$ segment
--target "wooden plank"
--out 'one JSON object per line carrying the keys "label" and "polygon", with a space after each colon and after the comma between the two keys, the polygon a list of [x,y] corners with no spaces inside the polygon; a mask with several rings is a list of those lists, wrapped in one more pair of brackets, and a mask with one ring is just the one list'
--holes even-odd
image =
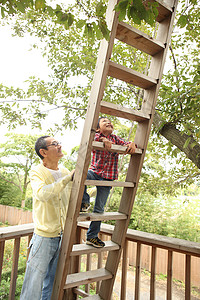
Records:
{"label": "wooden plank", "polygon": [[[173,11],[173,7],[167,4],[166,1],[160,0],[154,1],[156,0],[147,0],[145,1],[146,3],[151,2],[157,2],[158,4],[158,8],[157,6],[158,11],[158,15],[156,19],[157,22],[160,22],[167,18]],[[172,1],[168,1],[170,2],[169,4],[171,3],[172,5]]]}
{"label": "wooden plank", "polygon": [[105,212],[101,214],[99,213],[80,213],[79,217],[77,218],[77,222],[86,221],[98,221],[115,220],[123,220],[127,219],[127,216],[125,214],[117,212]]}
{"label": "wooden plank", "polygon": [[[127,147],[126,146],[122,146],[113,144],[111,147],[110,151],[108,152],[115,152],[121,154],[126,154]],[[92,144],[93,149],[98,150],[105,151],[105,150],[103,142],[93,141]],[[136,148],[135,153],[131,155],[139,154],[142,154],[142,149],[138,148]]]}
{"label": "wooden plank", "polygon": [[127,276],[128,264],[127,259],[128,261],[128,242],[126,239],[123,249],[122,264],[122,268],[121,285],[121,289],[120,300],[126,300],[127,280]]}
{"label": "wooden plank", "polygon": [[[200,257],[200,243],[197,243],[189,241],[184,241],[186,240],[170,237],[168,237],[160,235],[138,231],[130,229],[128,229],[127,232],[126,237],[130,240],[134,241],[135,242],[139,241],[143,243],[143,244],[150,245],[158,246],[161,248],[176,251],[182,253],[187,253],[196,256]],[[104,223],[103,226],[105,226]]]}
{"label": "wooden plank", "polygon": [[152,248],[151,263],[151,270],[150,287],[150,300],[155,300],[155,291],[156,289],[155,285],[156,269],[156,260],[157,248],[153,246]]}
{"label": "wooden plank", "polygon": [[15,298],[16,282],[17,278],[18,266],[19,253],[20,247],[20,238],[16,238],[14,243],[13,258],[12,268],[10,284],[9,297],[8,299],[11,300]]}
{"label": "wooden plank", "polygon": [[164,43],[161,42],[155,39],[143,32],[123,22],[119,22],[117,29],[116,38],[121,41],[131,46],[135,47],[135,48],[144,52],[152,56],[163,50],[165,47]]}
{"label": "wooden plank", "polygon": [[5,241],[1,241],[0,244],[0,284],[1,282],[1,276],[2,272],[3,260],[4,255]]}
{"label": "wooden plank", "polygon": [[78,288],[73,288],[73,291],[75,294],[85,298],[85,297],[89,296],[89,294],[82,290]]}
{"label": "wooden plank", "polygon": [[101,110],[100,110],[102,113],[110,115],[119,117],[133,121],[140,122],[142,122],[150,119],[150,115],[148,114],[146,114],[140,111],[129,108],[123,107],[120,105],[108,102],[102,101],[101,102]]}
{"label": "wooden plank", "polygon": [[172,281],[173,259],[173,252],[169,250],[168,252],[168,256],[167,273],[167,298],[165,299],[169,300],[172,300]]}
{"label": "wooden plank", "polygon": [[94,295],[84,298],[84,300],[103,300],[100,296],[96,294],[97,295]]}
{"label": "wooden plank", "polygon": [[136,185],[132,182],[128,182],[114,181],[107,181],[101,180],[103,181],[97,180],[86,180],[84,184],[86,185],[103,186],[120,187],[134,188],[135,186]]}
{"label": "wooden plank", "polygon": [[138,242],[137,244],[136,259],[136,263],[135,280],[135,300],[139,300],[140,298],[140,286],[141,270],[141,243]]}
{"label": "wooden plank", "polygon": [[[169,16],[170,16],[173,11],[173,8],[168,5],[162,0],[159,0],[155,1],[160,5],[157,7],[158,11],[158,15],[156,19],[157,22],[161,22],[167,18]],[[154,0],[146,0],[149,2],[155,2]]]}
{"label": "wooden plank", "polygon": [[[98,255],[98,262],[97,267],[98,269],[102,268],[103,264],[102,265],[103,259],[103,252],[99,252]],[[98,294],[100,289],[101,281],[98,281],[96,284],[96,294]],[[100,232],[99,236],[101,240],[103,240],[102,235]]]}
{"label": "wooden plank", "polygon": [[191,300],[191,257],[190,255],[186,255],[185,264],[185,300]]}
{"label": "wooden plank", "polygon": [[128,83],[139,87],[144,89],[148,89],[156,85],[157,83],[157,79],[156,79],[140,73],[134,70],[128,68],[124,66],[118,64],[114,62],[110,61],[109,64],[109,66],[108,75],[114,78],[124,81]]}
{"label": "wooden plank", "polygon": [[86,284],[102,280],[112,279],[112,274],[104,268],[100,268],[102,269],[98,269],[84,272],[80,273],[71,274],[67,276],[67,279],[65,284],[64,289],[70,288],[82,285],[82,284]]}
{"label": "wooden plank", "polygon": [[106,251],[110,251],[117,250],[119,249],[119,245],[116,244],[111,241],[105,241],[105,246],[102,248],[96,248],[92,246],[85,244],[77,244],[73,245],[72,252],[71,251],[71,256],[75,256],[80,255],[92,253],[100,253]]}
{"label": "wooden plank", "polygon": [[[86,271],[90,271],[91,270],[92,262],[92,258],[91,260],[92,257],[90,252],[88,255],[87,253],[86,267]],[[85,285],[85,292],[88,293],[89,293],[90,289],[90,284],[89,283]]]}
{"label": "wooden plank", "polygon": [[0,240],[13,239],[17,237],[20,237],[30,235],[32,234],[34,229],[34,224],[32,223],[28,223],[30,224],[15,225],[17,226],[1,227],[0,230]]}

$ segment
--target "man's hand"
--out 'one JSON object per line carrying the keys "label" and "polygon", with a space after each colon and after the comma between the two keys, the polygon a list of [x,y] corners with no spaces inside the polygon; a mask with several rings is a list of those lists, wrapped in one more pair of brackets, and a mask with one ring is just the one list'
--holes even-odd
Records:
{"label": "man's hand", "polygon": [[135,153],[136,148],[137,148],[135,143],[133,142],[131,142],[131,143],[127,145],[126,155],[127,154],[131,154]]}

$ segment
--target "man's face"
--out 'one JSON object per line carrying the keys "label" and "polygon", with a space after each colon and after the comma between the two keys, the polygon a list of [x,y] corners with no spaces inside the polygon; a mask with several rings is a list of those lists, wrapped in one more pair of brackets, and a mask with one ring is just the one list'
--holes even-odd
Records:
{"label": "man's face", "polygon": [[55,138],[51,137],[47,137],[46,140],[47,149],[46,153],[46,157],[49,159],[55,161],[53,160],[57,161],[63,157],[62,148],[60,144],[59,144]]}
{"label": "man's face", "polygon": [[102,118],[101,120],[100,118],[99,127],[100,133],[104,134],[105,136],[110,135],[113,131],[113,125],[110,120],[106,118]]}

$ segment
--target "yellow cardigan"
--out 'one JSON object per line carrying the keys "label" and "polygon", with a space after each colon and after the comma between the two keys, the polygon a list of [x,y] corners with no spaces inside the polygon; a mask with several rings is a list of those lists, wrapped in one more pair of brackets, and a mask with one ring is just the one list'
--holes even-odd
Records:
{"label": "yellow cardigan", "polygon": [[62,177],[57,181],[55,182],[54,178],[50,171],[42,164],[39,165],[31,169],[30,174],[31,185],[33,193],[33,208],[34,232],[39,235],[45,237],[54,237],[58,236],[60,232],[64,229],[65,220],[68,207],[72,184],[72,177],[67,169],[63,168],[60,168],[63,177]]}

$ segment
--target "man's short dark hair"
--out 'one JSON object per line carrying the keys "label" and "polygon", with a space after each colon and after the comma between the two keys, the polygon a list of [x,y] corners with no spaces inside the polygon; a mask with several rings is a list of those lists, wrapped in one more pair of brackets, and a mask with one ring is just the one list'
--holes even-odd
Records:
{"label": "man's short dark hair", "polygon": [[45,149],[47,150],[46,138],[51,137],[47,135],[46,136],[42,136],[38,138],[35,144],[35,150],[38,156],[43,160],[45,158],[40,154],[39,150],[41,149]]}

